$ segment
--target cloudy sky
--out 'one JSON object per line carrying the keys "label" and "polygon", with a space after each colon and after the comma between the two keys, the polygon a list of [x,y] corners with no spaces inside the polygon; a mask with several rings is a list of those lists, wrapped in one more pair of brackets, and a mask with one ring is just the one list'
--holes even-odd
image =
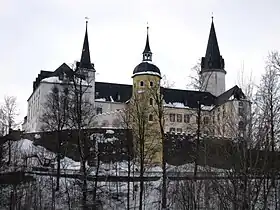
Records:
{"label": "cloudy sky", "polygon": [[32,84],[40,70],[46,70],[53,71],[63,63],[72,63],[80,58],[85,28],[85,16],[89,16],[89,38],[92,62],[94,62],[97,72],[97,80],[101,81],[131,84],[132,70],[141,60],[145,42],[147,20],[150,27],[150,43],[154,62],[169,81],[174,82],[176,88],[186,88],[187,81],[190,70],[205,53],[210,27],[212,11],[221,53],[225,60],[227,74],[226,79],[228,88],[237,83],[238,74],[244,63],[244,69],[247,73],[252,71],[256,78],[263,71],[266,57],[269,51],[280,49],[280,0],[163,0],[66,0],[0,0],[0,23],[1,27],[0,40],[0,61],[1,65],[0,88],[0,100],[6,95],[12,95],[17,96],[22,117],[27,113],[27,100],[32,92]]}

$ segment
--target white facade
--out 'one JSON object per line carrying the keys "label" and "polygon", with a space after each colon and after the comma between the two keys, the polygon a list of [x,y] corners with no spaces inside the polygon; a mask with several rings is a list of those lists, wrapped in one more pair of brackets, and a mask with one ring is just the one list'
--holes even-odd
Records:
{"label": "white facade", "polygon": [[225,75],[227,73],[223,70],[213,70],[209,71],[203,71],[200,79],[202,80],[202,91],[204,91],[209,92],[215,96],[219,96],[221,94],[225,92]]}
{"label": "white facade", "polygon": [[[42,80],[38,86],[33,92],[28,100],[28,104],[27,119],[26,123],[24,124],[24,128],[25,132],[36,132],[41,131],[41,129],[43,125],[41,121],[41,116],[43,115],[44,111],[44,105],[47,101],[47,97],[51,92],[53,87],[55,86],[62,89],[63,88],[68,85],[69,85],[69,81],[61,80],[56,76],[54,77],[50,77]],[[87,88],[87,90],[85,94],[85,97],[89,98],[94,107],[94,99],[95,95],[93,91],[95,91],[95,73],[96,72],[92,71],[88,74],[89,77],[87,81],[83,81],[82,85]]]}

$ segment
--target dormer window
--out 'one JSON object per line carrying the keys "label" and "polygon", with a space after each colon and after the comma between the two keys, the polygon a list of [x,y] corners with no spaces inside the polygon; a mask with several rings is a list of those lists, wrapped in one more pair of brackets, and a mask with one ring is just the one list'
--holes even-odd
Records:
{"label": "dormer window", "polygon": [[144,86],[144,82],[142,81],[140,81],[140,86],[143,87]]}
{"label": "dormer window", "polygon": [[63,74],[59,74],[59,80],[63,80],[64,76]]}

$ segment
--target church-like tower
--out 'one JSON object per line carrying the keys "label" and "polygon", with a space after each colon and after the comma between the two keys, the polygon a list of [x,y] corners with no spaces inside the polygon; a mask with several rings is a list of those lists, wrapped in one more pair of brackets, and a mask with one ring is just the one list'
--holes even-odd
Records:
{"label": "church-like tower", "polygon": [[[162,144],[159,131],[159,127],[157,111],[156,112],[157,107],[156,100],[160,93],[160,88],[161,74],[160,70],[157,66],[152,63],[152,54],[149,42],[149,38],[148,27],[147,30],[146,44],[144,50],[142,54],[143,55],[142,62],[138,65],[134,69],[132,77],[133,79],[133,92],[132,97],[130,101],[130,105],[136,117],[132,121],[137,136],[139,133],[143,133],[136,138],[140,138],[140,141],[135,143],[139,148],[143,148],[139,142],[144,141],[144,149],[145,157],[150,157],[150,160],[145,159],[144,162],[151,161],[154,163],[162,163]],[[140,155],[141,152],[137,155]],[[141,149],[137,150],[141,151]]]}
{"label": "church-like tower", "polygon": [[224,69],[224,60],[220,53],[217,39],[213,20],[213,16],[210,31],[207,48],[206,52],[205,57],[202,57],[201,64],[201,70],[200,75],[201,85],[202,83],[201,91],[206,91],[211,93],[216,96],[217,96],[225,92],[225,78],[226,72]]}
{"label": "church-like tower", "polygon": [[77,71],[84,75],[87,81],[90,86],[89,91],[88,91],[90,95],[89,96],[92,103],[93,105],[95,101],[95,70],[93,62],[92,64],[91,61],[90,54],[88,37],[88,33],[87,29],[88,21],[86,21],[86,27],[83,45],[81,57],[80,62],[77,62]]}
{"label": "church-like tower", "polygon": [[149,39],[149,35],[148,31],[149,29],[147,26],[147,35],[145,48],[142,54],[143,54],[143,58],[141,63],[135,67],[132,77],[133,79],[133,94],[143,93],[142,92],[147,88],[149,88],[160,87],[161,74],[160,70],[157,66],[152,63],[152,53],[150,48]]}

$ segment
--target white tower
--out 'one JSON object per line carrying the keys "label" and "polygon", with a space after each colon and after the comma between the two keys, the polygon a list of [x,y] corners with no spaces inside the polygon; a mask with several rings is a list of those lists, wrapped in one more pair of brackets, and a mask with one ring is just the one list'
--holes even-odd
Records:
{"label": "white tower", "polygon": [[200,78],[202,85],[201,90],[209,92],[214,95],[217,96],[225,92],[225,78],[226,72],[224,69],[224,60],[222,56],[220,54],[218,43],[216,35],[213,20],[213,16],[211,26],[208,42],[206,53],[204,58],[203,56],[201,62],[201,67]]}

